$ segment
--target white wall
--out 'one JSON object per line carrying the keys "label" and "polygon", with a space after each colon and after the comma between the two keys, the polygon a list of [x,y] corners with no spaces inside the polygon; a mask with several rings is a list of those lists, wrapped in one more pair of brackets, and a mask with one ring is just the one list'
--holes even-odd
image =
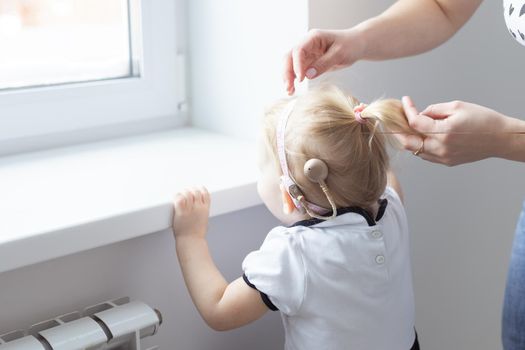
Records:
{"label": "white wall", "polygon": [[[160,344],[162,350],[199,350],[226,349],[237,350],[252,349],[257,350],[282,348],[284,338],[279,313],[269,312],[258,322],[234,331],[221,333],[210,330],[200,318],[186,290],[176,258],[174,240],[171,231],[165,231],[27,267],[0,274],[0,334],[17,329],[24,329],[35,323],[69,312],[76,311],[93,304],[123,296],[129,296],[159,309],[163,313],[164,322],[156,336],[145,340],[146,345]],[[275,220],[264,207],[260,206],[211,219],[208,237],[210,249],[217,264],[228,280],[232,280],[240,276],[242,259],[250,251],[258,248],[269,229],[276,225]]]}
{"label": "white wall", "polygon": [[[418,328],[423,349],[429,350],[454,349],[500,349],[500,319],[506,272],[514,229],[522,201],[525,197],[525,168],[523,164],[492,160],[451,168],[430,164],[409,155],[403,155],[396,161],[396,169],[403,184],[413,241],[413,258]],[[486,105],[509,115],[524,118],[523,105],[523,64],[525,57],[525,48],[516,43],[507,32],[503,18],[501,1],[485,1],[471,21],[451,40],[441,47],[421,56],[386,62],[360,62],[351,68],[326,79],[340,84],[364,101],[383,96],[399,97],[409,93],[421,109],[428,104],[459,99]],[[311,0],[310,23],[312,28],[344,28],[349,27],[386,9],[394,1],[340,0]]]}
{"label": "white wall", "polygon": [[190,96],[190,110],[194,125],[226,134],[248,139],[252,139],[256,133],[264,107],[273,102],[276,98],[285,96],[281,76],[282,62],[285,52],[300,39],[307,29],[307,0],[293,0],[283,1],[275,0],[255,1],[233,0],[200,0],[189,2],[189,22]]}

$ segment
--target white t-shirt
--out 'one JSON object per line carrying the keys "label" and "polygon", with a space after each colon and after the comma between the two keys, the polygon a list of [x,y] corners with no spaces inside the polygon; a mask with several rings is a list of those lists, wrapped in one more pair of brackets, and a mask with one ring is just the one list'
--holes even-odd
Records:
{"label": "white t-shirt", "polygon": [[361,209],[347,208],[340,210],[336,218],[326,221],[314,219],[299,222],[290,227],[279,226],[271,230],[259,250],[249,253],[243,262],[244,279],[252,287],[260,291],[264,302],[272,309],[281,310],[286,335],[285,350],[336,350],[341,349],[364,350],[409,350],[415,341],[414,320],[414,300],[411,271],[409,234],[405,211],[397,193],[387,187],[377,221]]}

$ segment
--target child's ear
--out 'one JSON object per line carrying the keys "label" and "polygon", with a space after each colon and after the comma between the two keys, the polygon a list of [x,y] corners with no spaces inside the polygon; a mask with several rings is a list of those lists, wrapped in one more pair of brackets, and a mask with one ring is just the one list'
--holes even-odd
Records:
{"label": "child's ear", "polygon": [[282,184],[280,186],[282,200],[283,206],[283,212],[286,214],[291,214],[296,208],[292,198],[291,197]]}

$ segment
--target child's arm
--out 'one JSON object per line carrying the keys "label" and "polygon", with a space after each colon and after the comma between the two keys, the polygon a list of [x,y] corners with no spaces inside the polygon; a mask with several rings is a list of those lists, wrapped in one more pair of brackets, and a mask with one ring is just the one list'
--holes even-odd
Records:
{"label": "child's arm", "polygon": [[240,278],[228,284],[214,263],[209,253],[207,242],[205,237],[208,223],[210,199],[209,192],[204,188],[187,190],[178,194],[175,198],[174,204],[175,210],[173,224],[173,229],[176,241],[176,249],[180,265],[186,285],[194,303],[202,317],[209,326],[215,330],[229,330],[245,325],[261,317],[268,309],[262,300],[258,291],[250,287]]}
{"label": "child's arm", "polygon": [[401,186],[394,172],[390,169],[389,169],[387,173],[387,186],[389,186],[393,188],[396,192],[400,198],[402,203],[404,203],[404,198]]}

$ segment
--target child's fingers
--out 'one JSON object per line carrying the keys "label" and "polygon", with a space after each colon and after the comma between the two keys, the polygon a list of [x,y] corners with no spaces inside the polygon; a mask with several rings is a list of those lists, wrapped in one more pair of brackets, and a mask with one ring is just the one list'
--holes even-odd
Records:
{"label": "child's fingers", "polygon": [[176,211],[180,211],[186,208],[186,198],[183,193],[180,192],[176,194],[174,198],[174,206]]}
{"label": "child's fingers", "polygon": [[194,199],[193,200],[193,196],[191,193],[188,189],[181,191],[181,194],[184,199],[184,205],[182,209],[186,210],[190,209],[193,205]]}
{"label": "child's fingers", "polygon": [[191,191],[194,196],[194,201],[197,203],[202,204],[206,204],[209,200],[209,194],[207,190],[204,186],[195,186],[191,188]]}
{"label": "child's fingers", "polygon": [[192,196],[194,204],[195,203],[201,203],[202,201],[202,195],[200,192],[200,191],[199,187],[195,186],[194,186],[190,188],[190,192]]}
{"label": "child's fingers", "polygon": [[186,197],[185,197],[183,192],[178,192],[174,197],[174,201],[177,202],[181,202],[185,201]]}
{"label": "child's fingers", "polygon": [[202,200],[204,204],[209,204],[210,202],[210,196],[209,192],[206,187],[202,186],[201,186],[200,190],[202,195]]}
{"label": "child's fingers", "polygon": [[188,188],[176,194],[174,200],[174,204],[176,208],[178,207],[179,210],[190,209],[195,203],[204,204],[209,204],[210,200],[210,195],[207,189],[203,186],[198,187],[194,186],[195,187]]}

